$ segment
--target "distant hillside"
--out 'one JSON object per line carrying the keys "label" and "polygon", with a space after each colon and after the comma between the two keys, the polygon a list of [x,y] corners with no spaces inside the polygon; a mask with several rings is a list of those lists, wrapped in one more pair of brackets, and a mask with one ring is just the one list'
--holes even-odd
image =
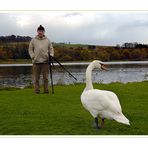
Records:
{"label": "distant hillside", "polygon": [[[148,46],[143,44],[134,43],[125,43],[124,46],[108,46],[96,45],[78,44],[54,43],[53,41],[54,52],[55,50],[55,56],[58,60],[63,61],[91,61],[95,59],[101,60],[104,61],[115,61],[134,60],[148,60]],[[0,40],[0,58],[1,60],[14,59],[30,59],[30,57],[28,53],[28,48],[31,37],[19,36],[12,35],[10,36],[2,37],[1,35]]]}

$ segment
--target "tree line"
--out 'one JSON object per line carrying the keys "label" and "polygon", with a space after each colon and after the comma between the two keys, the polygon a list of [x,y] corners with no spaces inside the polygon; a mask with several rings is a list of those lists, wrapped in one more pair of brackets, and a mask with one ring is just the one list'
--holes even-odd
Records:
{"label": "tree line", "polygon": [[32,38],[28,36],[22,36],[16,35],[18,36],[12,35],[8,36],[0,36],[0,43],[13,42],[27,42],[31,40]]}
{"label": "tree line", "polygon": [[116,47],[116,48],[120,49],[118,48],[148,48],[148,44],[143,44],[135,42],[134,43],[130,42],[127,42],[121,45],[117,44]]}
{"label": "tree line", "polygon": [[[148,46],[143,44],[134,44],[136,43],[133,44],[137,46],[132,46],[128,44],[124,44],[126,45],[122,47],[116,46],[107,46],[87,45],[77,45],[71,44],[57,43],[53,43],[53,45],[55,52],[55,56],[58,60],[63,61],[90,61],[96,59],[104,61],[131,60],[148,60]],[[30,59],[28,52],[29,41],[31,40],[31,38],[25,37],[21,37],[22,39],[22,43],[20,40],[16,42],[17,38],[16,36],[11,36],[11,41],[6,41],[8,42],[2,41],[0,39],[0,58],[1,60],[14,59]],[[29,40],[28,42],[27,39]]]}
{"label": "tree line", "polygon": [[68,48],[56,48],[55,53],[56,57],[62,61],[90,61],[96,59],[104,61],[113,61],[130,60],[147,60],[148,58],[148,48],[136,48],[132,49],[130,48],[118,49],[115,47],[103,47],[95,46],[97,47],[93,50],[91,50],[87,48],[80,47],[76,47],[75,50],[73,47],[66,49]]}

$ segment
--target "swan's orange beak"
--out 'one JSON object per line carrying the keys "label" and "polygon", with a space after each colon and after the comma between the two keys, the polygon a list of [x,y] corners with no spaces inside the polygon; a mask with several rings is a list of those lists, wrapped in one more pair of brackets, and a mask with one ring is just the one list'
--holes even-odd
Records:
{"label": "swan's orange beak", "polygon": [[103,70],[107,70],[107,69],[106,65],[102,64],[101,65],[101,69]]}

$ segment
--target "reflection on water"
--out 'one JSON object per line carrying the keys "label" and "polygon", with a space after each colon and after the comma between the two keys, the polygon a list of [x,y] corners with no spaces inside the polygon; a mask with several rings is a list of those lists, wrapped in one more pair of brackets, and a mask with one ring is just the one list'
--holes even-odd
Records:
{"label": "reflection on water", "polygon": [[[107,62],[106,63],[108,66],[108,71],[102,71],[94,70],[92,74],[92,81],[96,83],[102,83],[121,82],[125,83],[128,82],[139,81],[148,80],[148,64],[147,62],[135,63],[127,63],[115,62],[117,63],[109,62],[111,63]],[[16,87],[23,87],[28,86],[33,83],[32,82],[32,68],[31,64],[29,65],[22,65],[24,66],[18,65],[8,65],[10,66],[5,65],[1,65],[0,68],[0,86],[3,87],[15,86]],[[55,66],[55,69],[53,69],[53,80],[54,84],[67,84],[80,83],[84,83],[85,81],[85,73],[88,63],[78,64],[65,64],[65,67],[77,78],[77,82],[58,66]],[[41,84],[42,82],[42,76],[40,82]]]}

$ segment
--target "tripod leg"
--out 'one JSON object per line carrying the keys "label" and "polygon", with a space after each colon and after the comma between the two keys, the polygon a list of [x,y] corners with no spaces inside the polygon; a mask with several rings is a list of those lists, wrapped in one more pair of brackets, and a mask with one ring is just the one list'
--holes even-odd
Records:
{"label": "tripod leg", "polygon": [[50,56],[50,58],[55,60],[61,67],[62,68],[67,72],[68,72],[70,76],[71,76],[76,80],[77,80],[65,67],[54,57]]}
{"label": "tripod leg", "polygon": [[52,94],[54,94],[53,79],[52,77],[52,73],[51,60],[49,63],[50,74],[51,84],[52,90]]}

